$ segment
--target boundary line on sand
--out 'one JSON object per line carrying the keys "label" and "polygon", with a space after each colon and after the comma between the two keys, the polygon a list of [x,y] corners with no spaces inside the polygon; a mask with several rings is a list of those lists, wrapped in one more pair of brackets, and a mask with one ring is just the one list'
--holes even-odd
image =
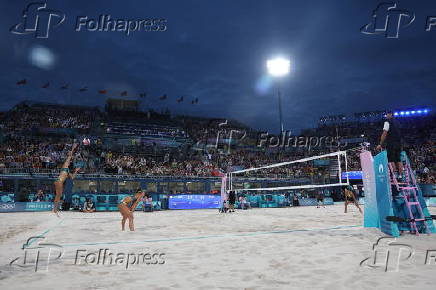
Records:
{"label": "boundary line on sand", "polygon": [[40,234],[36,236],[31,236],[33,237],[28,238],[27,243],[24,243],[22,247],[23,249],[32,245],[38,238],[42,238],[51,231],[60,225],[65,221],[65,218],[62,218],[58,223],[51,227],[45,230],[45,231]]}
{"label": "boundary line on sand", "polygon": [[281,234],[297,232],[303,232],[320,231],[333,230],[362,227],[362,225],[351,225],[349,226],[340,226],[324,228],[312,229],[301,229],[289,230],[269,231],[265,232],[243,233],[239,234],[217,235],[200,236],[192,237],[169,238],[161,239],[156,239],[137,241],[125,241],[103,242],[88,242],[80,243],[64,244],[60,246],[66,247],[89,246],[103,245],[126,244],[152,243],[159,242],[183,241],[190,240],[196,240],[214,238],[242,237],[255,236],[265,235],[272,234]]}

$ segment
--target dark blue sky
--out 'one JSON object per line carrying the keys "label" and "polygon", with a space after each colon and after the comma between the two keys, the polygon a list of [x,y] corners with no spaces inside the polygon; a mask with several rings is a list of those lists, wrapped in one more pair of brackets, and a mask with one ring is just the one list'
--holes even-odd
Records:
{"label": "dark blue sky", "polygon": [[[110,97],[119,97],[119,92],[127,90],[130,96],[148,92],[141,107],[168,108],[174,113],[238,119],[258,129],[278,130],[276,83],[270,83],[266,77],[265,63],[268,58],[278,55],[288,56],[292,63],[291,74],[282,80],[284,121],[286,130],[314,126],[320,115],[416,106],[436,108],[436,26],[430,33],[425,30],[427,16],[436,16],[436,2],[431,0],[409,1],[396,1],[398,7],[415,13],[417,19],[408,27],[401,29],[399,39],[388,39],[381,35],[368,35],[360,33],[360,28],[371,21],[372,12],[381,1],[364,0],[260,1],[148,1],[47,1],[49,8],[62,11],[67,17],[60,27],[52,28],[48,39],[37,39],[32,35],[18,35],[8,32],[12,26],[22,21],[21,12],[31,1],[11,1],[2,5],[0,21],[1,31],[0,62],[2,69],[0,80],[1,110],[5,110],[23,99],[38,101],[95,105],[103,105],[106,97],[96,94],[99,89],[107,89]],[[75,32],[76,16],[95,18],[102,14],[110,14],[112,18],[143,19],[154,17],[167,19],[167,32],[135,32],[128,36],[121,32]],[[51,67],[43,68],[33,65],[29,58],[34,47],[44,47],[56,57]],[[177,104],[175,99],[182,96],[188,99],[199,97],[199,104],[193,106],[188,102]],[[16,86],[16,82],[25,77],[29,82],[24,86]],[[62,83],[70,83],[70,90],[59,90]],[[89,91],[82,93],[77,92],[81,86],[88,86]],[[167,101],[159,101],[158,97],[163,94],[169,95]],[[40,88],[47,80],[52,83],[48,89]]]}

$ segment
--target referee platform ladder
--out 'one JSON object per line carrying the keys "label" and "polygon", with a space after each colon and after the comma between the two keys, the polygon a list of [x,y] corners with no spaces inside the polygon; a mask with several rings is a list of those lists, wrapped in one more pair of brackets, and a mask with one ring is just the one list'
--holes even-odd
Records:
{"label": "referee platform ladder", "polygon": [[[419,235],[420,232],[429,234],[433,231],[430,230],[428,221],[433,228],[433,223],[426,207],[424,199],[420,198],[420,194],[416,179],[411,167],[410,162],[405,152],[401,152],[401,161],[403,164],[403,175],[400,180],[397,179],[393,167],[389,162],[389,177],[391,184],[391,191],[393,200],[398,206],[395,216],[403,220],[399,224],[400,231],[403,231],[407,229],[412,233]],[[408,223],[408,227],[401,226]]]}

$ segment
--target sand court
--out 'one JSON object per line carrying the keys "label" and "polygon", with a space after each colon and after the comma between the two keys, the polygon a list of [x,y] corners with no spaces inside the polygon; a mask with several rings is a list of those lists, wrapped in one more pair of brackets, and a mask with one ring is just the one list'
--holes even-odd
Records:
{"label": "sand court", "polygon": [[[241,210],[231,214],[219,214],[217,210],[166,211],[149,213],[135,212],[136,232],[120,232],[120,215],[116,212],[104,212],[87,214],[76,212],[65,212],[60,219],[48,213],[11,213],[1,215],[0,225],[3,230],[0,237],[0,288],[5,289],[23,289],[31,286],[37,289],[60,287],[64,289],[131,289],[141,287],[148,289],[298,289],[304,288],[317,289],[335,288],[340,289],[395,289],[418,286],[422,289],[433,289],[435,281],[436,262],[425,264],[427,250],[436,250],[436,237],[432,235],[405,235],[396,240],[410,246],[414,252],[411,258],[400,262],[398,271],[385,272],[383,268],[360,265],[361,261],[373,255],[373,244],[383,235],[376,229],[363,229],[361,216],[355,207],[349,208],[349,214],[343,214],[343,205],[335,205],[324,208],[308,207]],[[34,267],[36,247],[41,245],[38,272]],[[27,242],[27,264],[23,264],[24,251],[21,247]],[[50,261],[47,266],[48,252],[51,247]],[[57,259],[58,252],[63,252],[62,256]],[[16,263],[8,264],[17,257]]]}

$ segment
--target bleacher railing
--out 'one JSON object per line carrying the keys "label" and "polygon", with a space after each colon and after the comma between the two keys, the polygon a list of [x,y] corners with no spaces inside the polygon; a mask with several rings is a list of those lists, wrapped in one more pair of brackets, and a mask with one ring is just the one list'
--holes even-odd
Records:
{"label": "bleacher railing", "polygon": [[[90,173],[88,172],[83,174],[79,174],[75,179],[89,179],[104,178],[133,180],[144,179],[190,179],[213,180],[221,180],[221,177],[211,176],[180,175],[162,175],[140,174],[113,174],[94,172]],[[0,170],[0,176],[5,177],[19,177],[42,178],[57,178],[59,173],[59,169],[37,169],[29,168],[25,169],[15,168],[4,168]],[[287,177],[280,177],[275,174],[268,175],[266,174],[261,177],[239,177],[234,179],[244,181],[244,180],[271,181],[271,180],[278,181],[290,181],[298,183],[307,182],[309,177],[302,176],[298,177],[289,176]]]}

